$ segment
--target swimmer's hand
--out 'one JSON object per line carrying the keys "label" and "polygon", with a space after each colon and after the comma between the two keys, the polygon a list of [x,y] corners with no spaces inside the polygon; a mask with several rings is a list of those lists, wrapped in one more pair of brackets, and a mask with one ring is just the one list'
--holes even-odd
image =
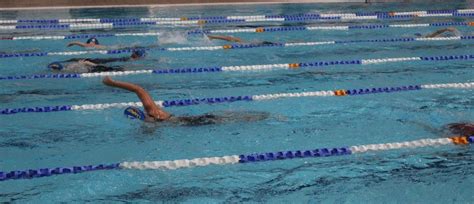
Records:
{"label": "swimmer's hand", "polygon": [[104,77],[102,82],[106,85],[111,86],[114,84],[114,80],[112,80],[110,76],[106,76]]}

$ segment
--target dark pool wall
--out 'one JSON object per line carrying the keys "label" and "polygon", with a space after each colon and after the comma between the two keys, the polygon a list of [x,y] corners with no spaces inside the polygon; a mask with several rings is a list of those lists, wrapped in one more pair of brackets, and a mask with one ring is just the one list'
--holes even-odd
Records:
{"label": "dark pool wall", "polygon": [[266,2],[286,2],[290,3],[305,2],[309,3],[314,2],[364,2],[370,0],[99,0],[101,1],[93,0],[0,0],[0,8],[10,8],[33,7],[63,7],[86,6],[102,6],[125,5],[133,5],[135,6],[139,5],[152,4],[187,4],[210,3],[237,3]]}
{"label": "dark pool wall", "polygon": [[99,0],[101,1],[95,0],[0,0],[0,9],[14,9],[21,8],[44,7],[83,7],[106,6],[135,6],[155,4],[156,5],[168,5],[191,4],[199,4],[204,3],[208,4],[217,3],[250,3],[254,2],[265,3],[275,2],[298,3],[300,2],[305,3],[319,3],[323,2],[328,3],[344,2],[361,3],[375,3],[392,2],[415,3],[424,3],[428,2],[439,3],[448,3],[446,2],[458,3],[463,2],[470,8],[474,8],[474,0]]}

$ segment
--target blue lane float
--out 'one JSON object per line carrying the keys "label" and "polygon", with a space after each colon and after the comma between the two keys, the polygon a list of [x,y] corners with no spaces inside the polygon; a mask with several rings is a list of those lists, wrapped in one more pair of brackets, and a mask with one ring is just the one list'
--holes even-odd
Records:
{"label": "blue lane float", "polygon": [[275,160],[280,160],[297,158],[314,157],[321,157],[338,156],[349,155],[352,153],[349,147],[343,147],[339,148],[325,148],[309,150],[285,151],[275,152],[259,153],[247,154],[239,155],[239,163],[244,163],[261,162]]}
{"label": "blue lane float", "polygon": [[44,177],[48,177],[56,175],[69,174],[74,174],[93,171],[102,170],[106,170],[119,169],[119,163],[110,164],[106,165],[102,164],[98,165],[90,165],[78,166],[68,167],[46,168],[34,169],[22,170],[6,172],[0,172],[0,181],[11,180],[24,179],[28,179]]}

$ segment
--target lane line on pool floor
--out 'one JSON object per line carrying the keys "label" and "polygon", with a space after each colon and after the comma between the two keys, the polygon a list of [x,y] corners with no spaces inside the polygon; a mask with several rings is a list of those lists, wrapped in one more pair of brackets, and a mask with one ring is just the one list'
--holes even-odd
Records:
{"label": "lane line on pool floor", "polygon": [[24,80],[45,79],[79,79],[95,77],[110,76],[116,76],[153,74],[157,74],[161,75],[166,74],[192,74],[238,72],[272,71],[275,70],[293,70],[309,68],[313,69],[330,66],[352,66],[357,65],[359,66],[371,64],[394,63],[416,61],[433,61],[437,62],[442,61],[470,61],[474,59],[474,55],[465,54],[465,55],[426,56],[420,57],[406,57],[388,58],[366,59],[335,60],[329,61],[300,62],[276,64],[250,65],[226,66],[198,67],[188,68],[153,69],[143,70],[122,71],[91,73],[84,73],[80,74],[76,73],[46,74],[23,75],[17,76],[0,76],[0,81]]}
{"label": "lane line on pool floor", "polygon": [[[267,27],[247,28],[233,29],[227,29],[205,30],[199,29],[186,32],[189,35],[215,34],[238,33],[255,33],[278,32],[299,31],[344,30],[366,30],[392,28],[406,28],[429,27],[463,26],[474,26],[474,22],[467,21],[463,22],[440,22],[428,23],[406,24],[379,24],[357,25],[343,25],[321,26],[291,26],[277,27],[273,26]],[[144,33],[126,33],[104,34],[79,34],[65,35],[43,36],[23,36],[1,37],[0,40],[59,40],[82,39],[94,37],[100,38],[109,37],[136,36],[159,36],[161,32],[146,32]]]}
{"label": "lane line on pool floor", "polygon": [[185,51],[207,51],[230,50],[240,49],[259,48],[279,48],[288,47],[311,46],[320,46],[324,45],[328,46],[367,43],[389,43],[410,42],[433,41],[446,41],[469,40],[474,40],[474,36],[458,36],[454,37],[434,37],[428,38],[424,37],[414,38],[410,37],[402,38],[389,38],[379,39],[357,40],[344,40],[326,41],[304,42],[277,43],[257,44],[230,44],[218,46],[205,46],[183,47],[170,47],[166,48],[162,47],[148,48],[130,48],[106,50],[69,51],[55,52],[40,52],[18,53],[0,54],[0,59],[5,58],[41,57],[58,56],[74,56],[90,54],[100,54],[104,55],[121,54],[129,54],[135,51],[166,51],[170,52]]}
{"label": "lane line on pool floor", "polygon": [[84,28],[111,28],[124,26],[155,25],[192,25],[232,23],[259,22],[300,22],[324,20],[340,21],[351,20],[409,20],[417,18],[432,17],[470,17],[474,16],[474,9],[460,9],[458,10],[435,10],[403,12],[375,12],[371,13],[367,12],[363,13],[324,13],[284,15],[261,15],[239,16],[221,16],[199,17],[156,17],[134,18],[105,18],[101,19],[97,18],[71,19],[31,19],[9,20],[0,20],[0,24],[12,24],[39,23],[44,25],[18,25],[0,26],[0,29],[42,29],[61,28],[65,29]]}
{"label": "lane line on pool floor", "polygon": [[[210,104],[229,103],[243,101],[249,102],[254,101],[259,101],[272,100],[286,98],[317,97],[324,97],[335,96],[339,97],[346,96],[356,96],[372,94],[393,93],[412,91],[416,91],[424,89],[474,89],[474,82],[466,82],[464,83],[429,84],[421,85],[413,85],[390,87],[379,87],[356,89],[345,89],[321,91],[286,93],[278,93],[254,95],[233,96],[219,97],[198,98],[156,101],[154,102],[161,107],[179,107],[195,105]],[[78,105],[61,105],[36,107],[8,108],[0,109],[0,115],[11,115],[21,113],[40,113],[57,112],[72,111],[95,110],[100,110],[114,108],[123,108],[131,106],[141,107],[143,106],[141,102],[120,102],[118,103],[90,104]]]}
{"label": "lane line on pool floor", "polygon": [[114,163],[110,164],[90,165],[67,167],[47,168],[33,169],[4,172],[0,172],[0,181],[38,178],[64,174],[73,174],[101,170],[126,169],[149,170],[174,170],[182,168],[202,167],[213,165],[231,165],[240,164],[257,163],[281,160],[299,159],[306,158],[316,158],[334,156],[346,156],[354,154],[359,154],[369,152],[374,152],[414,148],[435,147],[449,145],[464,146],[469,145],[474,143],[474,136],[461,136],[463,135],[445,138],[429,139],[420,139],[410,141],[387,143],[347,146],[332,148],[322,148],[306,150],[284,151],[245,154],[214,157],[205,157],[190,159],[173,160],[163,161],[137,161]]}

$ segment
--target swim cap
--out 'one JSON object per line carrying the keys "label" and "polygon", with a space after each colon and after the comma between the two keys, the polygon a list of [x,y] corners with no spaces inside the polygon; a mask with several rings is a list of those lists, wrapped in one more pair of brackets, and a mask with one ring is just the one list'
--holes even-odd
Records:
{"label": "swim cap", "polygon": [[140,58],[145,56],[146,53],[145,50],[135,50],[134,52],[133,50],[132,56],[134,55],[137,57],[135,58]]}
{"label": "swim cap", "polygon": [[274,45],[275,43],[267,41],[264,41],[260,43],[263,45]]}
{"label": "swim cap", "polygon": [[64,68],[62,64],[59,62],[54,62],[50,63],[47,67],[54,70],[62,70]]}
{"label": "swim cap", "polygon": [[423,35],[420,33],[416,33],[413,35],[420,37]]}
{"label": "swim cap", "polygon": [[92,44],[99,45],[99,41],[94,37],[90,38],[85,42],[88,44]]}
{"label": "swim cap", "polygon": [[145,121],[145,116],[144,112],[139,109],[135,107],[130,107],[132,106],[128,107],[124,110],[124,115],[129,118],[132,119],[138,119],[143,121],[144,119]]}

